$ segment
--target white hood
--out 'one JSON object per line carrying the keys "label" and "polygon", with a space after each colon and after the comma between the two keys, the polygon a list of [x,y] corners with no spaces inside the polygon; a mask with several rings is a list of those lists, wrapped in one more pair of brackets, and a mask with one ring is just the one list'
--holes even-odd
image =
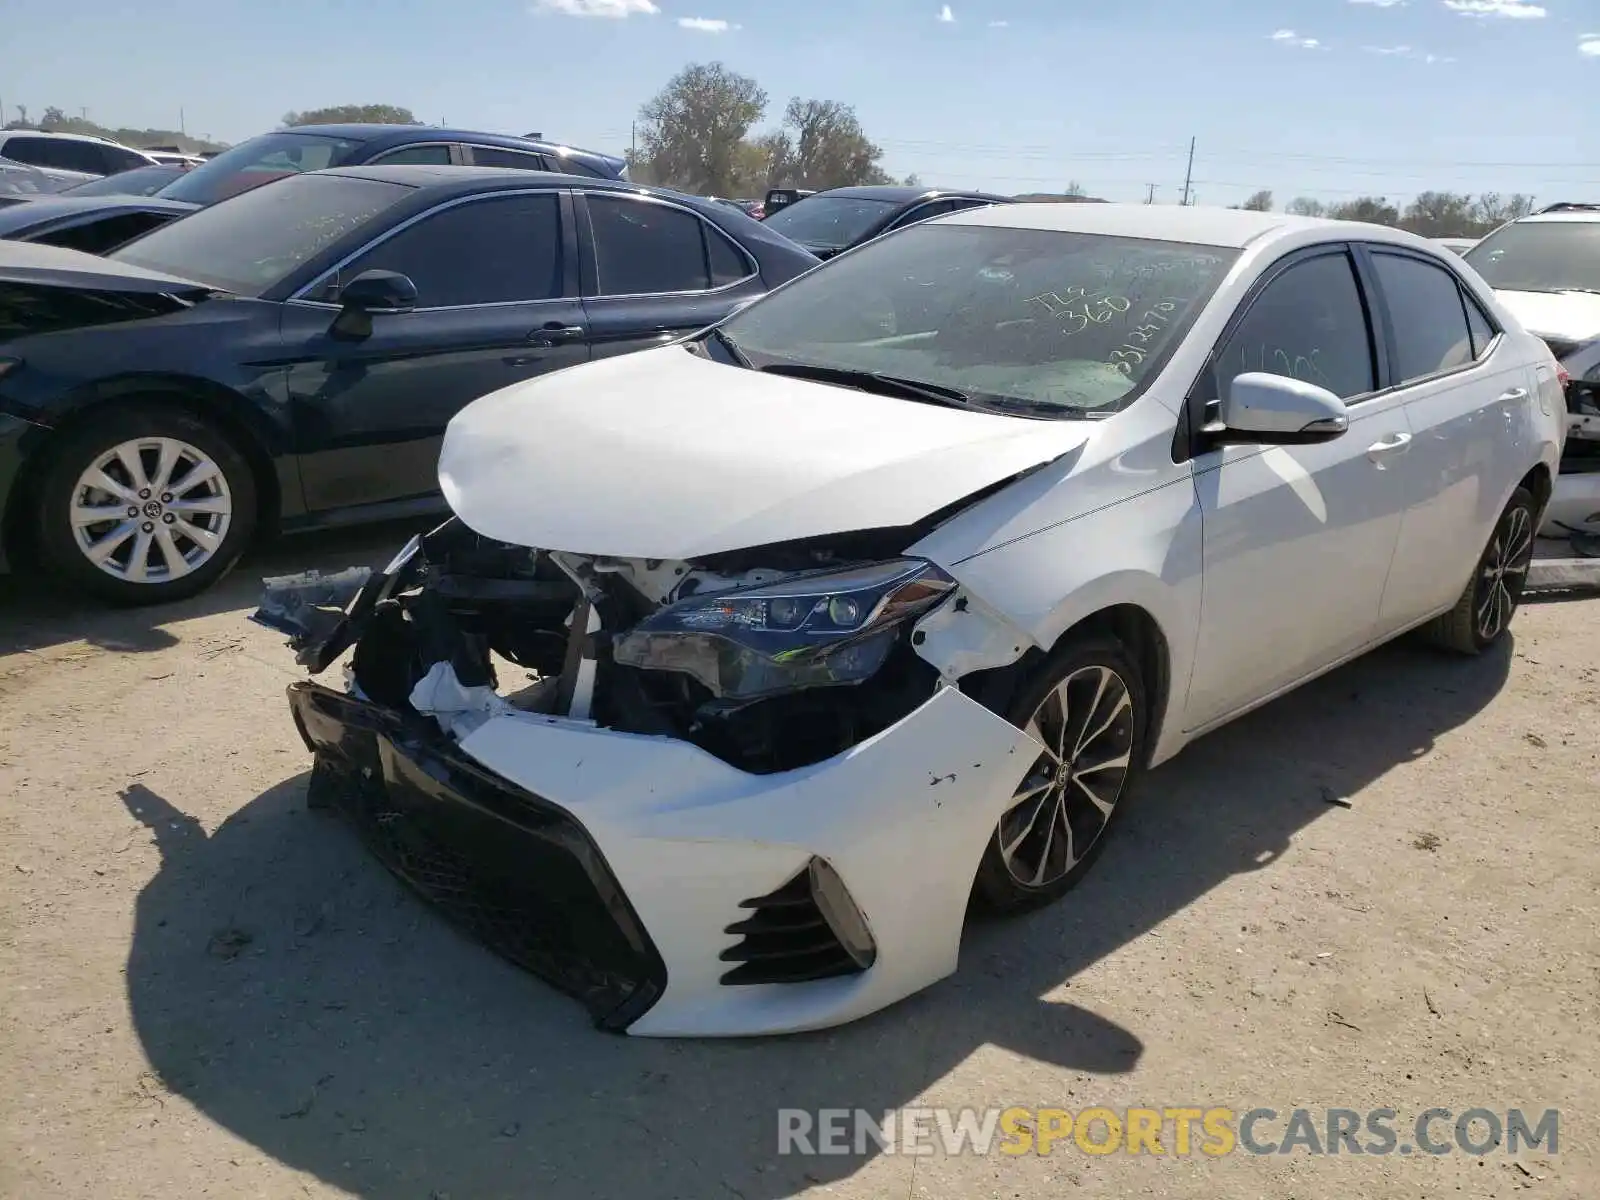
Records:
{"label": "white hood", "polygon": [[825,534],[910,524],[989,485],[1065,454],[1086,441],[1093,427],[1079,421],[1047,421],[958,410],[718,364],[674,345],[594,362],[503,389],[473,402],[449,423],[439,460],[440,485],[453,511],[468,527],[488,538],[521,545],[595,555],[676,560]]}
{"label": "white hood", "polygon": [[1525,329],[1537,335],[1561,340],[1582,342],[1600,336],[1600,295],[1573,292],[1555,293],[1517,291],[1497,291],[1496,296],[1499,302],[1515,316]]}

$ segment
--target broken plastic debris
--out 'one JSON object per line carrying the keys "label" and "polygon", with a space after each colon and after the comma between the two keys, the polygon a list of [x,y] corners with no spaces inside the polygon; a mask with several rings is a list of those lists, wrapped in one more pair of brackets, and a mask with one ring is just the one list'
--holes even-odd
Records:
{"label": "broken plastic debris", "polygon": [[264,579],[262,596],[250,620],[288,635],[295,645],[305,644],[327,635],[342,617],[345,610],[372,575],[371,568],[353,567],[334,574],[312,571]]}
{"label": "broken plastic debris", "polygon": [[499,715],[515,710],[491,688],[481,685],[470,687],[462,686],[450,662],[441,661],[434,663],[412,690],[408,701],[418,713],[434,716],[444,728],[449,729],[452,718],[468,714]]}

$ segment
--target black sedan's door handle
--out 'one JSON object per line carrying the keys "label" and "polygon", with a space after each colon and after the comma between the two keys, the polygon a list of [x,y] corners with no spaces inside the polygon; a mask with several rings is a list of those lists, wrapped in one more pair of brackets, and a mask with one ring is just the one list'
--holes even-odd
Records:
{"label": "black sedan's door handle", "polygon": [[586,328],[578,325],[566,325],[552,321],[534,330],[529,336],[528,341],[538,345],[552,345],[580,340],[588,334]]}

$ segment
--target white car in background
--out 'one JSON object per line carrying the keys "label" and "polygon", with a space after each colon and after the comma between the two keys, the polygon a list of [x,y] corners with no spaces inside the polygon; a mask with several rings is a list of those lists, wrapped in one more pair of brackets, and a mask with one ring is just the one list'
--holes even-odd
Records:
{"label": "white car in background", "polygon": [[1140,774],[1206,732],[1413,627],[1469,655],[1500,641],[1516,608],[1563,441],[1556,362],[1455,256],[1401,230],[1261,213],[1155,206],[1023,205],[976,208],[891,234],[840,256],[688,341],[579,366],[482,397],[452,421],[439,472],[454,518],[368,578],[276,580],[263,601],[316,674],[354,645],[344,688],[291,684],[294,719],[316,759],[310,802],[345,808],[390,867],[505,954],[582,998],[600,1025],[641,1035],[753,1035],[831,1026],[885,1007],[954,971],[970,897],[1006,912],[1055,901],[1084,876]]}
{"label": "white car in background", "polygon": [[156,160],[146,154],[105,139],[87,135],[29,130],[0,130],[0,189],[25,193],[52,193],[101,177],[144,166],[154,165]]}
{"label": "white car in background", "polygon": [[1600,537],[1600,204],[1561,203],[1500,227],[1476,244],[1464,258],[1497,292],[1501,303],[1531,331],[1545,340],[1561,364],[1569,422],[1566,449],[1541,533],[1554,537],[1573,536],[1595,545]]}

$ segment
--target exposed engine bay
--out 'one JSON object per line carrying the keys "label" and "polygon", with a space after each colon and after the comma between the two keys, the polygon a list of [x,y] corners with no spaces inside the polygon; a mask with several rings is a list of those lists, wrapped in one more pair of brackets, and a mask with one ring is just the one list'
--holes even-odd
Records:
{"label": "exposed engine bay", "polygon": [[607,558],[537,550],[486,539],[454,518],[407,546],[385,570],[268,579],[256,620],[289,634],[300,664],[319,674],[353,646],[346,682],[351,693],[461,732],[490,715],[511,710],[591,721],[603,729],[682,738],[743,771],[760,774],[791,770],[827,759],[894,724],[934,694],[941,672],[912,649],[914,621],[946,600],[957,584],[934,564],[901,554],[916,531],[896,529],[857,532],[720,555],[693,562]]}

